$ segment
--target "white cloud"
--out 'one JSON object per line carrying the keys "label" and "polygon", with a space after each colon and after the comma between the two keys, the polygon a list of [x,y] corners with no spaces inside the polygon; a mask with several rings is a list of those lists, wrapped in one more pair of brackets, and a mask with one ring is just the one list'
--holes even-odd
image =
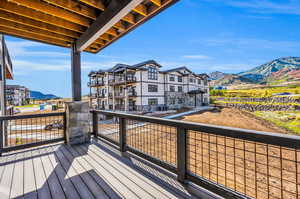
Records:
{"label": "white cloud", "polygon": [[225,0],[227,1],[219,0],[207,0],[205,1],[212,2],[222,3],[233,7],[246,8],[250,9],[250,11],[260,13],[269,14],[267,13],[280,14],[285,14],[300,15],[300,4],[299,0],[287,0],[283,2],[282,1],[274,0],[249,0],[245,1],[239,0]]}
{"label": "white cloud", "polygon": [[29,41],[6,41],[7,47],[8,45],[9,52],[12,57],[21,57],[21,56],[25,57],[29,56],[34,57],[70,57],[70,54],[68,53],[59,52],[55,51],[40,51],[34,50],[35,47],[39,47],[39,49],[42,49],[44,47],[50,47],[46,45],[41,43]]}
{"label": "white cloud", "polygon": [[200,55],[184,55],[183,58],[191,59],[195,59],[202,60],[212,59],[212,57],[206,55],[202,55],[198,54]]}
{"label": "white cloud", "polygon": [[221,62],[211,63],[191,62],[181,62],[183,61],[174,62],[162,61],[164,62],[159,62],[164,66],[164,70],[173,68],[178,67],[185,66],[194,72],[199,73],[207,73],[216,71],[220,71],[230,73],[236,73],[244,71],[258,65],[259,64],[255,64],[235,63],[229,63]]}
{"label": "white cloud", "polygon": [[300,44],[299,42],[290,41],[284,40],[276,40],[278,41],[272,40],[261,39],[251,38],[244,38],[224,37],[215,37],[217,38],[209,39],[203,39],[199,40],[197,39],[189,41],[192,43],[201,43],[202,45],[213,46],[223,46],[227,48],[233,48],[231,47],[238,48],[249,49],[253,48],[262,49],[273,49],[282,51],[291,50],[295,50],[295,48],[299,48]]}

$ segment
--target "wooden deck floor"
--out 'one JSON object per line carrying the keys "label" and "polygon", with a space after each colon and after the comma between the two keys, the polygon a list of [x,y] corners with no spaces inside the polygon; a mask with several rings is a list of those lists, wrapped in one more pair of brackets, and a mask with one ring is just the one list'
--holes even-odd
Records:
{"label": "wooden deck floor", "polygon": [[131,198],[157,198],[161,199],[166,198],[195,198],[179,183],[167,172],[161,169],[154,167],[143,160],[130,155],[121,156],[119,152],[113,148],[99,141],[94,141],[90,144],[69,147],[63,144],[49,145],[41,147],[5,154],[0,159],[0,198],[38,198],[42,199],[55,198],[61,199],[66,198],[74,199],[81,198],[85,199],[96,198]]}

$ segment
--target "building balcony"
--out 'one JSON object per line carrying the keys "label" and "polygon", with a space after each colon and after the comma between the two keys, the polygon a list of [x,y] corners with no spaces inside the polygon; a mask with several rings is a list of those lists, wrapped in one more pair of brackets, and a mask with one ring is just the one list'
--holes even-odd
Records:
{"label": "building balcony", "polygon": [[93,98],[104,98],[107,96],[104,94],[98,93],[94,93],[90,95],[92,99]]}
{"label": "building balcony", "polygon": [[105,85],[105,82],[103,81],[91,81],[93,82],[88,82],[87,86],[88,84],[88,87],[92,87],[103,86]]}
{"label": "building balcony", "polygon": [[137,97],[137,92],[135,91],[129,91],[128,94],[129,97]]}
{"label": "building balcony", "polygon": [[128,76],[127,76],[126,80],[125,77],[117,77],[113,80],[109,80],[109,84],[111,85],[115,85],[129,83],[133,83],[137,81],[135,76],[130,75]]}
{"label": "building balcony", "polygon": [[125,97],[125,93],[115,93],[115,98],[124,98]]}

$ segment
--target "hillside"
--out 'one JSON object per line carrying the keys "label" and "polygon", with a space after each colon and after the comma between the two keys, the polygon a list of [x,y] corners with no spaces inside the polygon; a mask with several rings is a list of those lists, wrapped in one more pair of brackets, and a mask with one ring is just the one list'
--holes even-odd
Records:
{"label": "hillside", "polygon": [[52,94],[44,94],[38,91],[30,91],[30,98],[39,100],[50,99],[55,99],[60,98]]}
{"label": "hillside", "polygon": [[[220,78],[214,79],[211,83],[212,86],[217,86],[215,85],[224,86],[235,86],[241,84],[247,84],[276,85],[294,83],[300,80],[300,57],[287,57],[285,58],[280,58],[259,66],[247,71],[236,74],[229,74],[219,75]],[[218,74],[221,72],[217,72]]]}
{"label": "hillside", "polygon": [[227,74],[219,71],[216,71],[208,74],[211,79],[212,80],[216,80],[220,79],[226,75]]}

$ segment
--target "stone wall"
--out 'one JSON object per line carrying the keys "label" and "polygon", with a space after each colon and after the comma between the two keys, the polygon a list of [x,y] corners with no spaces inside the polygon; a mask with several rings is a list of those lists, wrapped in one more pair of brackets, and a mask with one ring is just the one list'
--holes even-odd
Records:
{"label": "stone wall", "polygon": [[66,127],[66,131],[67,143],[71,145],[85,143],[90,141],[90,117],[89,106],[88,102],[69,102],[67,103],[66,104],[66,120],[67,122]]}
{"label": "stone wall", "polygon": [[221,105],[227,107],[232,107],[252,112],[257,111],[288,111],[299,110],[300,108],[299,106],[283,105],[271,105],[273,104],[267,105],[263,105],[247,104],[229,103],[225,103]]}
{"label": "stone wall", "polygon": [[277,97],[259,98],[242,98],[236,97],[232,98],[228,97],[219,97],[215,99],[219,101],[239,102],[257,102],[274,103],[300,103],[300,98],[298,99],[290,97]]}

